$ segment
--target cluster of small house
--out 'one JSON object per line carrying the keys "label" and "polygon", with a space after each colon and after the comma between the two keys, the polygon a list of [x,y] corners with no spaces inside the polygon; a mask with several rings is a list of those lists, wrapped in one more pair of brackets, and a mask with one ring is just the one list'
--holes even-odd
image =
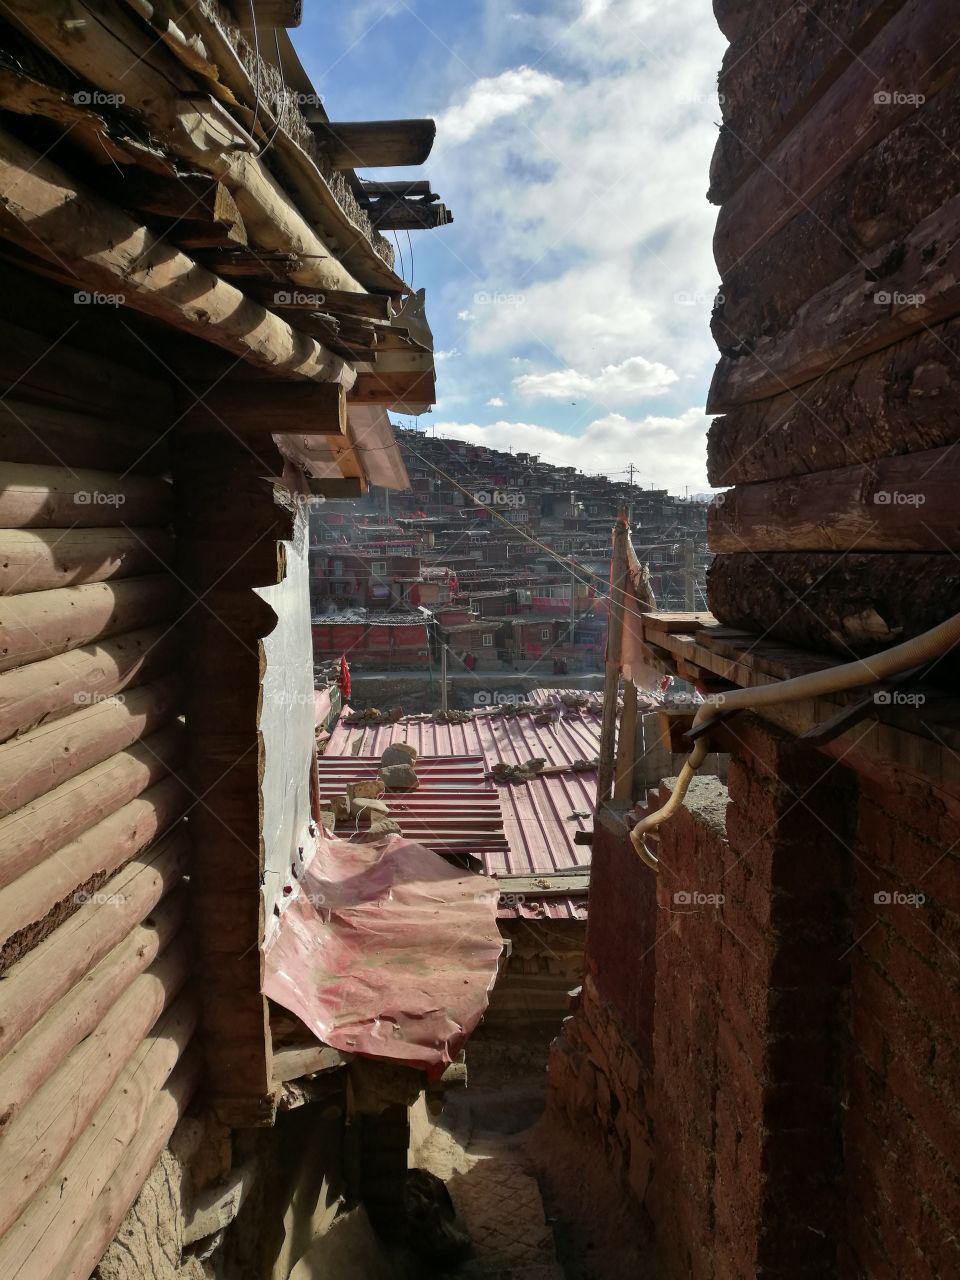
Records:
{"label": "cluster of small house", "polygon": [[442,644],[464,668],[508,672],[520,666],[559,673],[598,670],[602,667],[613,519],[621,504],[631,507],[635,545],[649,566],[657,603],[665,609],[702,606],[705,570],[710,558],[706,545],[706,499],[680,498],[627,481],[554,466],[526,453],[515,454],[411,431],[397,432],[413,489],[398,495],[373,486],[361,502],[323,504],[314,511],[311,523],[311,596],[315,659],[321,661],[345,652],[354,666],[394,670],[427,668],[436,661]]}

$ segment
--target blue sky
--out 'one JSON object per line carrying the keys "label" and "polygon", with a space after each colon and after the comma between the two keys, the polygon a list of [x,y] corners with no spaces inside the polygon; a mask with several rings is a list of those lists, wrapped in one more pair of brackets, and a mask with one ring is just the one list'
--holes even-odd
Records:
{"label": "blue sky", "polygon": [[676,492],[705,490],[703,406],[716,353],[709,331],[709,313],[717,282],[711,248],[715,211],[704,198],[719,116],[715,78],[726,46],[706,0],[556,0],[552,3],[486,0],[363,0],[341,6],[327,1],[305,6],[305,25],[290,34],[332,120],[435,116],[438,140],[423,172],[408,170],[393,176],[427,176],[456,217],[453,226],[412,234],[412,259],[405,234],[398,238],[406,278],[426,290],[438,356],[438,405],[420,424],[441,433],[537,453],[549,461],[612,474],[633,461],[645,484],[665,485]]}

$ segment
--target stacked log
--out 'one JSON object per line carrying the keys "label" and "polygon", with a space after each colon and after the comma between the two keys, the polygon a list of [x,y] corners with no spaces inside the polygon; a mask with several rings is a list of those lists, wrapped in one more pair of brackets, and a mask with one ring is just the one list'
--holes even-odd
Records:
{"label": "stacked log", "polygon": [[719,80],[724,123],[712,165],[710,197],[721,205],[714,247],[723,282],[711,326],[721,352],[707,406],[716,414],[708,439],[708,475],[713,486],[732,486],[710,510],[709,532],[717,558],[708,578],[711,610],[725,624],[849,656],[872,652],[924,630],[960,609],[959,530],[953,511],[960,470],[960,218],[958,140],[960,136],[960,12],[945,0],[822,0],[779,13],[780,5],[714,0],[719,23],[732,42]]}
{"label": "stacked log", "polygon": [[[0,1273],[12,1277],[46,1277],[78,1265],[88,1274],[103,1247],[103,1221],[129,1203],[189,1100],[199,1076],[193,1034],[199,1007],[187,983],[194,963],[186,925],[184,877],[189,865],[184,815],[195,799],[184,784],[183,685],[178,627],[184,592],[173,570],[173,508],[166,431],[175,411],[168,385],[93,350],[56,342],[45,332],[4,322],[0,371],[0,421],[0,966],[3,1012],[0,1024]],[[47,286],[20,283],[18,302],[27,314]],[[59,324],[55,309],[44,320]]]}

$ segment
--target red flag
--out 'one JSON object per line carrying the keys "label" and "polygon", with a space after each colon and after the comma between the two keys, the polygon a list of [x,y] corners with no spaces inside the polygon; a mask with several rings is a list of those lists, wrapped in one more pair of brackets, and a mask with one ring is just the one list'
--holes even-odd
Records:
{"label": "red flag", "polygon": [[345,701],[349,699],[351,688],[351,679],[349,669],[345,655],[342,655],[340,660],[339,683],[342,699]]}

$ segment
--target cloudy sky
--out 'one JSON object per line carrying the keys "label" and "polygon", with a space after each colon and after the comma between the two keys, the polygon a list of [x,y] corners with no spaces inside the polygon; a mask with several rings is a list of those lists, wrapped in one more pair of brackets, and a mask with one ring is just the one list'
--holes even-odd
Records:
{"label": "cloudy sky", "polygon": [[418,425],[438,433],[538,453],[546,460],[614,475],[633,461],[643,482],[682,492],[705,490],[703,405],[716,353],[707,324],[717,279],[710,249],[715,212],[703,197],[717,128],[716,76],[725,46],[706,0],[355,0],[349,4],[307,4],[305,23],[290,35],[333,120],[433,116],[438,122],[438,140],[423,171],[378,171],[374,176],[427,176],[456,217],[453,225],[430,232],[398,237],[405,278],[428,289],[428,312],[438,351],[438,405]]}

